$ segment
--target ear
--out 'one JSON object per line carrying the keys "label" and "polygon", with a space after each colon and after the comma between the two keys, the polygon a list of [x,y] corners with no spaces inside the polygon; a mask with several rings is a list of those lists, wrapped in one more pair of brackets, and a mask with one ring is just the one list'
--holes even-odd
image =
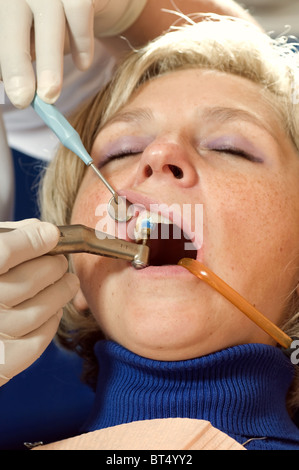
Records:
{"label": "ear", "polygon": [[82,313],[88,310],[88,304],[86,299],[81,289],[80,287],[72,302],[77,311],[82,312]]}

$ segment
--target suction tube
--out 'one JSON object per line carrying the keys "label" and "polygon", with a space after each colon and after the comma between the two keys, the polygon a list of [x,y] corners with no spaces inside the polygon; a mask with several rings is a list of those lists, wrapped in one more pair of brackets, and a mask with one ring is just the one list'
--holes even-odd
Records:
{"label": "suction tube", "polygon": [[214,273],[200,262],[193,259],[183,258],[177,264],[181,266],[209,285],[228,300],[269,335],[279,344],[286,349],[290,349],[293,340],[252,305]]}

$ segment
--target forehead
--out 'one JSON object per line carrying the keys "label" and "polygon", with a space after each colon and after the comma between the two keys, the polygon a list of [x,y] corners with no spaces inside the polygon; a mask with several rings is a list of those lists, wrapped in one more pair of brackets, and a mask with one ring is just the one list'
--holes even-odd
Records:
{"label": "forehead", "polygon": [[[201,108],[210,107],[229,109],[235,109],[240,111],[249,112],[264,122],[271,129],[275,129],[274,134],[279,131],[284,131],[280,112],[274,104],[274,99],[269,92],[260,85],[242,77],[212,70],[191,69],[172,72],[155,78],[144,84],[132,95],[127,104],[112,116],[105,125],[120,121],[125,122],[148,120],[150,116],[149,110],[177,116],[183,116],[186,110],[193,107]],[[226,112],[223,117],[228,117]]]}

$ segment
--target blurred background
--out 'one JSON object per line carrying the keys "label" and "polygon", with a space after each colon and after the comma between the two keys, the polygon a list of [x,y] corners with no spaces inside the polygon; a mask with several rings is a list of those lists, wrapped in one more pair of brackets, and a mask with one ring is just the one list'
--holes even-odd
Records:
{"label": "blurred background", "polygon": [[242,6],[250,11],[250,12],[260,23],[268,33],[273,32],[275,36],[286,32],[299,38],[299,0],[243,0],[237,2]]}

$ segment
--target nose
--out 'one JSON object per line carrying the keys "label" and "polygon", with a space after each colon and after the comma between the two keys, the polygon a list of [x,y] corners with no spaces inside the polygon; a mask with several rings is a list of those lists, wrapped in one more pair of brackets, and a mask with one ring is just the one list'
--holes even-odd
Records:
{"label": "nose", "polygon": [[190,151],[183,143],[173,142],[157,142],[149,145],[144,151],[140,160],[136,178],[138,184],[150,178],[163,181],[167,180],[173,184],[174,183],[182,187],[192,187],[196,182],[198,177],[197,172],[190,155]]}

